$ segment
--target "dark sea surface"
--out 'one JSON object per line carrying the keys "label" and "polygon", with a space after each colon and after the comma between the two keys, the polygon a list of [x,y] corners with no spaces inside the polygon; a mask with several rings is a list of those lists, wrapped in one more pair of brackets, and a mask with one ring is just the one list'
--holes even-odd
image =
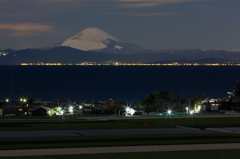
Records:
{"label": "dark sea surface", "polygon": [[92,100],[93,96],[95,100],[105,100],[111,98],[114,100],[127,100],[132,102],[141,101],[149,94],[155,92],[164,91],[164,90],[187,97],[192,97],[197,94],[201,95],[204,98],[218,98],[227,97],[227,91],[232,91],[240,79],[240,67],[236,66],[0,66],[1,73],[0,82],[0,100],[10,96],[11,84],[12,79],[11,68],[15,67],[14,76],[14,82],[15,98],[17,99],[21,97],[36,98],[46,101],[50,101],[60,99],[68,99],[73,101],[78,100]]}

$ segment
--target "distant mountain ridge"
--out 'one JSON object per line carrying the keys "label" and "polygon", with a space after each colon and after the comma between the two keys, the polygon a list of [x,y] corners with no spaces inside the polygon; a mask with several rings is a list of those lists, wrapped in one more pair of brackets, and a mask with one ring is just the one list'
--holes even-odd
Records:
{"label": "distant mountain ridge", "polygon": [[223,63],[227,62],[236,63],[240,60],[240,52],[233,51],[219,50],[211,50],[205,51],[198,49],[192,49],[180,50],[176,49],[162,50],[148,50],[134,44],[124,42],[101,30],[97,28],[87,28],[76,35],[64,41],[51,46],[39,49],[29,49],[15,50],[9,49],[1,51],[0,52],[6,52],[9,54],[6,56],[0,56],[0,65],[14,65],[24,63],[36,63],[37,61],[45,63],[77,63],[85,61],[88,61],[100,63],[111,60],[120,62],[125,63],[162,63],[166,62],[193,63],[195,62],[200,63]]}
{"label": "distant mountain ridge", "polygon": [[[26,49],[14,51],[7,56],[0,56],[0,65],[18,65],[22,63],[36,63],[37,61],[45,63],[71,63],[73,64],[86,61],[101,63],[111,60],[114,61],[130,63],[163,63],[167,61],[170,63],[173,62],[181,62],[182,61],[188,63],[192,63],[196,62],[203,63],[209,63],[209,61],[213,63],[217,63],[228,62],[228,61],[240,59],[240,53],[227,52],[229,58],[225,59],[220,57],[225,57],[225,53],[221,54],[215,58],[211,58],[211,51],[208,51],[207,54],[209,56],[203,56],[205,57],[200,59],[189,57],[184,56],[186,52],[182,49],[182,54],[178,53],[178,55],[166,53],[167,52],[157,53],[143,53],[145,52],[134,54],[113,54],[101,52],[95,52],[83,51],[69,47],[60,46],[48,50],[40,49]],[[215,51],[212,53],[215,54]]]}
{"label": "distant mountain ridge", "polygon": [[134,62],[138,62],[138,63],[150,61],[161,58],[168,59],[173,59],[172,55],[164,54],[152,54],[152,56],[147,56],[150,55],[146,53],[132,54],[114,54],[99,52],[100,53],[79,50],[70,47],[58,46],[60,47],[56,47],[49,50],[39,49],[27,49],[15,51],[7,56],[3,57],[0,56],[0,64],[3,65],[9,65],[7,64],[14,65],[24,63],[30,63],[40,61],[38,62],[51,63],[73,63],[73,64],[86,61],[96,62],[99,63],[111,60],[115,61],[131,63]]}

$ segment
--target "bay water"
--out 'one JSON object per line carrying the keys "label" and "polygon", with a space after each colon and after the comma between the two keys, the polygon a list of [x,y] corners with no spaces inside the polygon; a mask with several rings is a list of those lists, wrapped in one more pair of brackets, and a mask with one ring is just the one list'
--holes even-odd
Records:
{"label": "bay water", "polygon": [[[51,101],[59,99],[67,99],[74,101],[92,100],[94,95],[94,100],[104,100],[108,99],[129,101],[133,102],[142,101],[148,94],[165,90],[185,97],[192,97],[197,94],[201,95],[204,98],[218,98],[227,97],[227,91],[231,91],[239,83],[240,77],[240,67],[236,66],[0,66],[1,75],[0,80],[0,99],[9,98],[11,93],[14,92],[16,99],[25,97],[30,98],[37,98],[46,101]],[[14,71],[10,70],[14,67]]]}

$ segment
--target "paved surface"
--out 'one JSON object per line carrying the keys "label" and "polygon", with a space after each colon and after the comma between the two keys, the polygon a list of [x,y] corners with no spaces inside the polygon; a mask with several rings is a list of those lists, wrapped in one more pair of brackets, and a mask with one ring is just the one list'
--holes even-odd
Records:
{"label": "paved surface", "polygon": [[215,130],[220,132],[231,133],[240,134],[240,127],[236,127],[232,128],[208,128],[208,130]]}
{"label": "paved surface", "polygon": [[[93,121],[101,120],[105,121],[110,120],[123,120],[128,119],[126,120],[131,119],[156,119],[161,118],[159,119],[164,118],[170,118],[170,116],[159,116],[156,115],[152,116],[137,116],[121,117],[117,116],[105,117],[80,117],[76,119],[94,120]],[[187,115],[172,115],[171,118],[209,118],[228,117],[232,118],[230,117],[240,117],[240,114],[235,113],[235,114],[228,115],[220,114],[216,114],[200,115],[193,115],[195,116]]]}
{"label": "paved surface", "polygon": [[54,137],[73,136],[86,136],[105,135],[128,135],[147,134],[191,134],[210,133],[215,133],[213,132],[194,129],[178,128],[162,128],[160,129],[116,129],[96,130],[64,130],[44,131],[0,131],[0,138],[5,138],[24,137]]}
{"label": "paved surface", "polygon": [[68,148],[48,149],[38,149],[18,150],[1,150],[0,153],[0,157],[7,157],[26,156],[33,156],[60,155],[64,155],[85,154],[93,154],[114,153],[120,153],[141,152],[150,152],[171,151],[183,151],[204,150],[214,150],[235,149],[240,149],[240,143],[230,143],[226,144],[202,144],[182,145],[167,145],[147,146],[131,146],[111,147],[101,147],[81,148]]}

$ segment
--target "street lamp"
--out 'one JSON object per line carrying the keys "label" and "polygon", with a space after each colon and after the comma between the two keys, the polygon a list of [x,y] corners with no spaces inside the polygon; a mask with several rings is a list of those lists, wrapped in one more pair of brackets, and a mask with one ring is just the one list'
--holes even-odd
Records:
{"label": "street lamp", "polygon": [[71,105],[69,108],[69,111],[72,115],[73,111],[73,107]]}
{"label": "street lamp", "polygon": [[173,114],[172,113],[172,110],[168,110],[167,113],[169,115]]}
{"label": "street lamp", "polygon": [[188,115],[188,112],[189,108],[187,107],[185,108]]}
{"label": "street lamp", "polygon": [[9,99],[6,99],[6,105],[8,105],[9,101]]}
{"label": "street lamp", "polygon": [[193,115],[194,114],[194,110],[191,110],[190,113],[190,115]]}

